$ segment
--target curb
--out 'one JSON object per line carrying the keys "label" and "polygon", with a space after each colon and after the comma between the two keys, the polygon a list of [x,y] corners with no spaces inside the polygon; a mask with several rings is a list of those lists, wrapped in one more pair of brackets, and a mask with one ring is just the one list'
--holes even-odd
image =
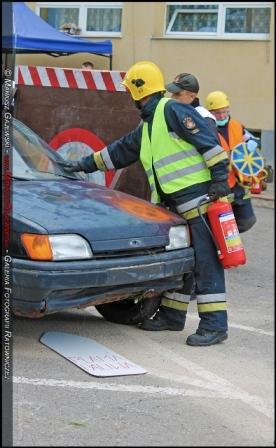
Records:
{"label": "curb", "polygon": [[252,194],[251,198],[253,206],[257,207],[274,208],[275,208],[274,203],[274,197],[260,197],[253,195]]}
{"label": "curb", "polygon": [[262,191],[261,194],[251,194],[251,198],[253,206],[260,207],[273,208],[274,210],[274,200],[275,192],[274,188],[275,186],[274,182],[269,182],[271,183],[267,183],[267,187],[266,190]]}

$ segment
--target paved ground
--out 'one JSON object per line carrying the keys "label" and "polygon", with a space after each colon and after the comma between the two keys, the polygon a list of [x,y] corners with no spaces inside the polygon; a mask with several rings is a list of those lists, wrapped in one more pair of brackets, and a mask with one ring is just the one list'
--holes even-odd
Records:
{"label": "paved ground", "polygon": [[275,198],[275,184],[274,182],[272,183],[268,183],[267,185],[267,189],[261,192],[261,194],[253,194],[252,197],[252,201],[254,205],[254,207],[261,207],[274,208]]}
{"label": "paved ground", "polygon": [[[211,347],[190,347],[185,344],[186,337],[196,329],[198,320],[195,302],[191,302],[186,327],[183,332],[145,332],[137,328],[108,323],[93,309],[61,313],[38,320],[15,318],[14,325],[14,446],[244,446],[274,446],[274,216],[274,209],[256,206],[256,211],[258,222],[251,231],[243,236],[248,261],[246,265],[239,268],[226,271],[229,314],[229,339],[224,343]],[[107,378],[94,378],[38,342],[42,332],[59,330],[91,338],[144,367],[149,373],[141,375]]]}

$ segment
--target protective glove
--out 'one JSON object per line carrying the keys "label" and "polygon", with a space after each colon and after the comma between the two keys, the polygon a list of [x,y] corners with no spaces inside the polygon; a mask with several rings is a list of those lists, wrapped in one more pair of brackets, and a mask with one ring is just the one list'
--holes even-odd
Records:
{"label": "protective glove", "polygon": [[255,141],[251,139],[250,139],[246,142],[249,153],[250,152],[256,151],[254,150],[258,147],[258,143]]}
{"label": "protective glove", "polygon": [[65,162],[58,161],[57,163],[62,166],[62,167],[65,171],[69,173],[83,171],[83,170],[80,165],[79,161],[63,161]]}
{"label": "protective glove", "polygon": [[89,157],[85,157],[80,160],[76,161],[58,161],[57,163],[62,166],[62,167],[65,171],[69,173],[82,171],[86,173],[90,173],[98,170],[98,168],[95,163],[94,160],[93,156],[87,156]]}
{"label": "protective glove", "polygon": [[225,181],[212,181],[211,185],[208,191],[208,195],[214,200],[219,198],[220,197],[229,196],[227,195],[231,194],[231,190],[228,184],[227,180],[223,180]]}

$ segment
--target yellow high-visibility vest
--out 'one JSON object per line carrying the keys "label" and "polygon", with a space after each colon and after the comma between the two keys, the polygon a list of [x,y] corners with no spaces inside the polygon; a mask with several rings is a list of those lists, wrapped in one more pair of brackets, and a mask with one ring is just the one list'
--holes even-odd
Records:
{"label": "yellow high-visibility vest", "polygon": [[148,124],[144,122],[143,126],[140,159],[146,172],[151,190],[151,200],[154,204],[160,202],[158,195],[153,170],[153,166],[162,191],[167,194],[170,194],[198,183],[209,181],[211,178],[210,172],[203,157],[193,145],[180,138],[174,132],[168,132],[164,114],[164,107],[169,98],[162,98],[158,104],[154,116],[152,126],[151,140],[149,139],[148,128]]}

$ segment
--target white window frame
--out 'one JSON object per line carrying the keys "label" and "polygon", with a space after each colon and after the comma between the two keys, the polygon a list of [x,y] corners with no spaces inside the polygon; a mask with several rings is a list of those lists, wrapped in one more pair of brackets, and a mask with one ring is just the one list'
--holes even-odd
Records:
{"label": "white window frame", "polygon": [[[99,8],[103,9],[106,8],[119,9],[123,10],[123,2],[75,2],[71,3],[59,2],[37,2],[36,5],[35,11],[38,16],[40,16],[40,8],[69,8],[67,9],[75,8],[79,8],[79,22],[76,24],[81,30],[80,34],[76,35],[76,37],[122,37],[122,31],[118,32],[102,31],[86,31],[87,17],[87,10],[90,8]],[[122,29],[122,21],[121,23],[121,31]],[[69,36],[74,37],[74,34]]]}
{"label": "white window frame", "polygon": [[[205,39],[240,40],[270,40],[270,33],[228,33],[224,32],[226,13],[226,8],[270,8],[272,17],[272,12],[273,2],[204,2],[199,1],[195,2],[167,2],[166,5],[164,31],[164,37],[169,38]],[[213,5],[218,6],[217,12],[218,16],[217,27],[217,32],[187,32],[171,31],[175,18],[179,12],[193,13],[200,12],[210,12],[213,10],[205,9],[200,10],[192,9],[180,9],[174,12],[169,24],[166,27],[167,10],[168,6],[177,5]]]}

